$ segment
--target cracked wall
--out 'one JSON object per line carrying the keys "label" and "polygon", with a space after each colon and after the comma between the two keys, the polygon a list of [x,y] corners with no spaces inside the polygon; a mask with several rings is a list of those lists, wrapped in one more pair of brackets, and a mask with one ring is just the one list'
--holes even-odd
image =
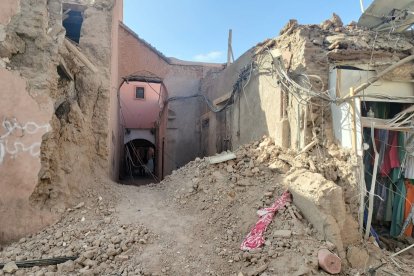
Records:
{"label": "cracked wall", "polygon": [[96,66],[98,72],[93,72],[78,59],[64,43],[65,30],[62,26],[62,0],[18,1],[17,9],[11,3],[8,21],[3,13],[0,28],[0,55],[1,59],[0,80],[6,89],[1,92],[0,117],[2,121],[2,128],[0,132],[0,147],[1,153],[0,172],[2,176],[1,189],[9,192],[0,194],[0,226],[0,243],[12,240],[35,231],[57,219],[61,211],[87,188],[100,183],[95,179],[100,176],[107,176],[110,169],[108,159],[110,148],[108,133],[109,125],[109,109],[111,94],[111,75],[112,25],[119,23],[112,20],[115,1],[111,0],[87,1],[70,1],[74,3],[85,5],[84,17],[78,49]]}

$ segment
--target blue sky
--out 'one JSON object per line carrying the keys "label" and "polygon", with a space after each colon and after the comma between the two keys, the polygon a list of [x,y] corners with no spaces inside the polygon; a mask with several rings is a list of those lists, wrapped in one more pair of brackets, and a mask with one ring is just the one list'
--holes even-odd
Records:
{"label": "blue sky", "polygon": [[[346,25],[353,20],[357,22],[361,12],[359,0],[293,0],[287,1],[275,0],[144,0],[124,0],[124,23],[137,33],[141,37],[167,56],[186,60],[212,62],[225,62],[227,58],[227,41],[229,28],[233,29],[233,50],[235,59],[253,46],[267,38],[277,36],[281,28],[291,19],[296,19],[302,24],[319,24],[324,20],[330,18],[333,12],[337,13]],[[373,0],[363,0],[366,9]]]}

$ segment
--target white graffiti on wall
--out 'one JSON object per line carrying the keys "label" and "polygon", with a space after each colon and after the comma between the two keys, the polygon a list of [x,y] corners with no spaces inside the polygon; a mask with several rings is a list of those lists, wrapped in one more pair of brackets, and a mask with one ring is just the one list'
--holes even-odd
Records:
{"label": "white graffiti on wall", "polygon": [[27,145],[19,141],[9,142],[9,138],[14,138],[13,141],[17,138],[21,138],[27,134],[34,134],[43,131],[43,133],[48,132],[51,128],[50,124],[46,124],[40,125],[34,122],[26,122],[24,125],[20,123],[15,119],[8,120],[10,119],[5,118],[2,123],[2,127],[5,132],[3,134],[0,129],[0,164],[2,164],[7,153],[13,157],[16,157],[18,153],[24,152],[28,152],[31,156],[35,157],[39,156],[41,143],[37,142]]}

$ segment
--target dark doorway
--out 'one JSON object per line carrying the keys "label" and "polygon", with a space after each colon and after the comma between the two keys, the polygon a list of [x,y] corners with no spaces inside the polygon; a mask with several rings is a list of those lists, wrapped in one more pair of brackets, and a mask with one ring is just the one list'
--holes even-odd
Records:
{"label": "dark doorway", "polygon": [[124,145],[124,159],[122,171],[121,175],[123,176],[122,178],[129,184],[146,184],[159,181],[158,180],[155,173],[156,170],[155,145],[147,140],[143,139],[137,139],[130,141]]}

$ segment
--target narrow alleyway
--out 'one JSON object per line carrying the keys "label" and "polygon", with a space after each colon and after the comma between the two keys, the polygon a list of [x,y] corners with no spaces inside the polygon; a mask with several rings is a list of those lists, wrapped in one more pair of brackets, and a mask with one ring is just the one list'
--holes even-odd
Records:
{"label": "narrow alleyway", "polygon": [[[139,186],[97,182],[96,188],[89,190],[77,204],[65,211],[66,215],[58,222],[38,233],[6,247],[0,254],[0,259],[18,261],[73,256],[75,260],[56,265],[19,268],[13,275],[245,275],[328,275],[318,267],[317,251],[322,247],[337,251],[335,245],[320,238],[316,230],[303,216],[302,212],[293,204],[289,204],[276,214],[264,235],[265,243],[263,247],[247,252],[240,251],[240,244],[257,220],[256,210],[271,205],[286,189],[284,185],[288,175],[298,171],[309,174],[306,164],[313,163],[322,176],[328,177],[333,170],[340,170],[344,179],[350,168],[344,159],[337,159],[333,162],[315,162],[319,157],[315,155],[297,159],[288,151],[284,152],[267,140],[246,145],[235,151],[237,159],[214,165],[209,164],[207,159],[198,159],[176,171],[160,183]],[[352,266],[365,261],[365,267],[379,265],[385,257],[385,253],[369,242],[365,249],[354,247],[352,254],[347,256]],[[412,264],[407,255],[398,259],[401,275],[412,270]],[[359,270],[353,268],[343,261],[343,275],[355,275]],[[396,269],[390,262],[381,268],[391,271]],[[365,260],[364,250],[377,253]]]}

